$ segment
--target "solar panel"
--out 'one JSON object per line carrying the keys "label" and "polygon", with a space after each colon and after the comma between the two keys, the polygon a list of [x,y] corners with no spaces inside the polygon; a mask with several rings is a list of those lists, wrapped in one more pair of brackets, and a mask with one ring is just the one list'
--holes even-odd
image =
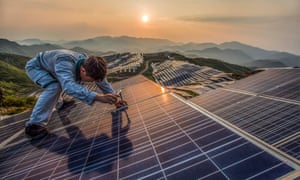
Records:
{"label": "solar panel", "polygon": [[[280,97],[290,98],[296,100],[300,98],[299,90],[296,87],[300,85],[294,83],[299,81],[297,73],[300,73],[299,69],[277,69],[275,70],[269,70],[255,75],[255,77],[250,77],[237,83],[236,85],[232,85],[230,90],[226,89],[220,89],[213,91],[192,99],[191,101],[226,121],[272,146],[274,146],[290,157],[295,162],[299,163],[299,154],[294,152],[299,150],[300,146],[296,138],[292,138],[300,132],[300,102],[295,101],[283,100]],[[233,87],[239,88],[248,83],[250,88],[244,87],[247,91],[245,92],[238,89],[233,89]],[[270,89],[265,87],[269,86],[269,82],[265,82],[266,79],[274,79],[271,83],[274,87]],[[264,90],[263,94],[273,95],[269,97],[255,93]],[[282,87],[280,91],[275,91],[275,87]],[[290,81],[284,82],[287,77]],[[263,82],[267,85],[260,86]],[[282,141],[290,142],[288,143],[283,143]],[[279,143],[284,145],[278,146]]]}
{"label": "solar panel", "polygon": [[288,141],[286,141],[280,144],[276,145],[277,148],[285,152],[293,157],[297,158],[295,159],[300,159],[300,145],[299,147],[300,142],[300,138],[299,133],[298,133],[297,137],[295,137]]}
{"label": "solar panel", "polygon": [[299,86],[300,80],[300,71],[299,67],[294,69],[269,69],[254,75],[228,86],[229,88],[251,92],[259,94],[264,94],[277,97],[290,99],[300,101],[300,90],[299,92],[300,84]]}
{"label": "solar panel", "polygon": [[140,76],[114,84],[115,88],[123,88],[123,95],[130,105],[128,111],[130,122],[126,119],[125,113],[120,111],[114,111],[111,106],[97,103],[91,107],[78,102],[66,107],[62,111],[54,113],[48,127],[52,133],[40,141],[27,141],[23,135],[13,142],[0,149],[0,174],[3,179],[181,179],[185,178],[192,179],[275,179],[294,171],[297,167],[278,158],[217,122],[169,93],[162,93],[160,87]]}
{"label": "solar panel", "polygon": [[300,101],[300,90],[299,92],[300,86],[300,80],[299,75],[298,77],[287,82],[283,84],[278,85],[271,89],[265,92],[264,93],[264,94],[272,96],[286,98],[286,99],[290,99],[298,101]]}

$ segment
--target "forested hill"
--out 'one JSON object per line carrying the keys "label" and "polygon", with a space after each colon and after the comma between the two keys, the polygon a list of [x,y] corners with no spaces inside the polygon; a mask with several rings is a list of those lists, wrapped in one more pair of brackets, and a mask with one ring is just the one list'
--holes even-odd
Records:
{"label": "forested hill", "polygon": [[0,53],[0,87],[3,92],[4,95],[14,95],[32,92],[33,90],[38,89],[27,76],[24,69],[26,63],[30,58],[28,57],[10,54],[4,53]]}

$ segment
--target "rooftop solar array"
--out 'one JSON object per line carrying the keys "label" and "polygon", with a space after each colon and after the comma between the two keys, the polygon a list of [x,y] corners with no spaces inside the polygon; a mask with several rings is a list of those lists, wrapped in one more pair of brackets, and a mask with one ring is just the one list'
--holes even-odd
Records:
{"label": "rooftop solar array", "polygon": [[[122,89],[123,95],[130,105],[127,111],[129,118],[123,110],[116,110],[112,106],[100,103],[89,106],[77,101],[67,106],[61,111],[55,111],[49,122],[48,128],[52,132],[48,136],[40,140],[31,141],[25,138],[23,133],[19,133],[12,141],[2,144],[0,151],[0,177],[4,179],[187,179],[274,179],[294,173],[299,167],[291,162],[287,161],[282,156],[277,155],[258,144],[225,126],[199,110],[191,104],[169,92],[162,92],[160,87],[142,76],[138,76],[114,84],[114,89]],[[290,144],[282,144],[282,148],[288,148]],[[242,96],[236,98],[243,100]],[[17,134],[13,131],[11,135]]]}

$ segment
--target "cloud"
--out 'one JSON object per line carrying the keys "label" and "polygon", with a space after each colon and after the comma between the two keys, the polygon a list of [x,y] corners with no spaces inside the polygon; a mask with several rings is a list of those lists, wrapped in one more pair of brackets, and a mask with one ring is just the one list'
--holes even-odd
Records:
{"label": "cloud", "polygon": [[207,22],[226,23],[239,24],[244,23],[248,24],[265,23],[269,23],[286,21],[293,21],[299,19],[299,15],[294,15],[289,16],[205,16],[189,16],[179,17],[178,19],[182,21],[202,22]]}

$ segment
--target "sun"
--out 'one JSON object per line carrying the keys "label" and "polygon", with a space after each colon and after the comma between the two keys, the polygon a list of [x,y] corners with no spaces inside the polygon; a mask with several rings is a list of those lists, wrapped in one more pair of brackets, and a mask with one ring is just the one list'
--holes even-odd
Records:
{"label": "sun", "polygon": [[141,19],[143,21],[141,22],[147,23],[149,20],[149,16],[147,15],[143,15]]}

